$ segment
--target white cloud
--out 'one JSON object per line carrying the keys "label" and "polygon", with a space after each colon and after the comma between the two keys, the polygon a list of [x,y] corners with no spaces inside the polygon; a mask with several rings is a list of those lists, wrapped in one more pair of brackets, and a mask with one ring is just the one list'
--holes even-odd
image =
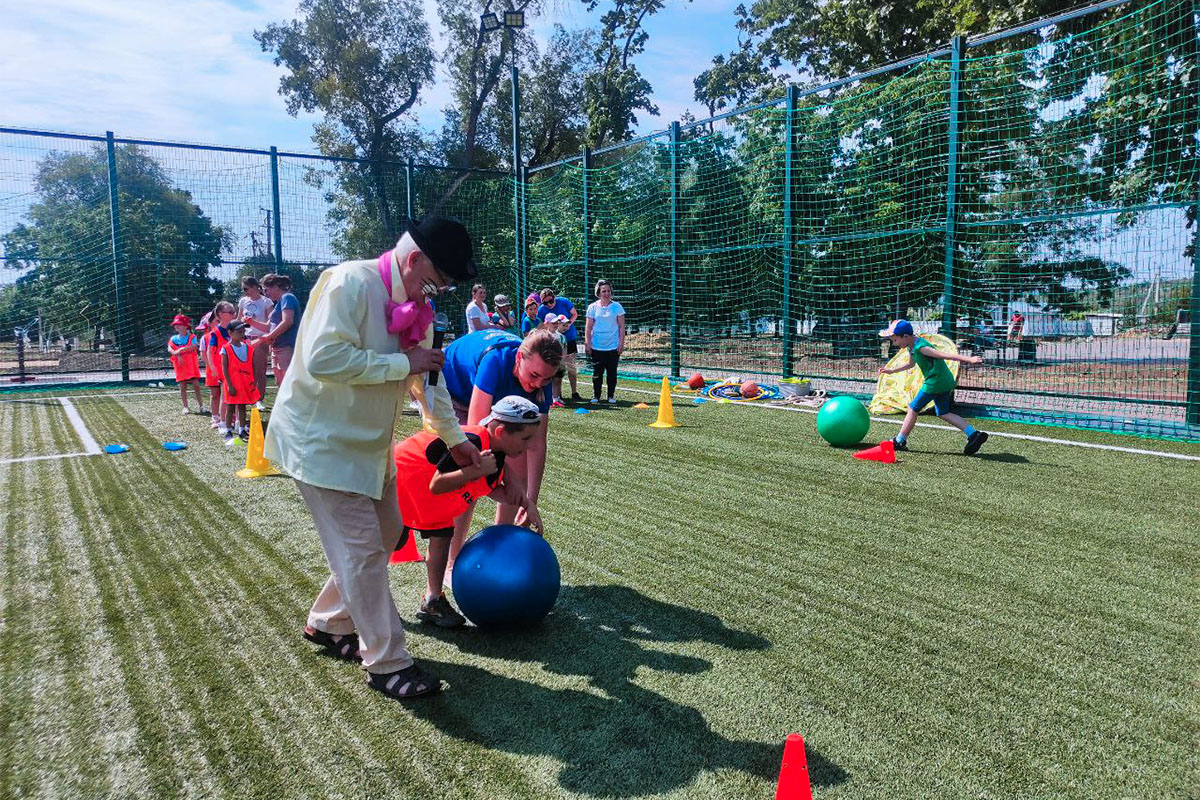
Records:
{"label": "white cloud", "polygon": [[294,3],[268,0],[248,9],[227,0],[200,0],[167,4],[145,0],[125,0],[120,3],[97,3],[92,0],[44,0],[26,4],[21,18],[10,17],[0,32],[0,95],[7,99],[1,114],[6,123],[16,126],[96,133],[111,129],[125,136],[248,145],[309,149],[312,118],[291,119],[277,90],[280,72],[252,39],[252,30],[294,15]]}
{"label": "white cloud", "polygon": [[[315,115],[289,116],[277,89],[281,72],[252,38],[252,31],[295,16],[296,0],[119,0],[43,0],[23,3],[20,15],[9,12],[0,31],[0,125],[91,133],[113,130],[120,136],[287,149],[312,151],[310,137]],[[691,79],[732,39],[732,0],[673,0],[651,21],[648,51],[637,60],[652,84],[661,117],[642,116],[641,131],[661,129],[686,109],[701,113],[692,97]],[[588,14],[572,0],[550,0],[523,35],[536,37],[543,46],[557,23],[572,29],[594,24],[599,14]],[[418,109],[418,123],[430,130],[440,129],[443,110],[453,99],[445,66],[438,65],[436,85],[426,88]],[[436,0],[423,0],[436,51],[444,48],[444,32],[437,15]]]}

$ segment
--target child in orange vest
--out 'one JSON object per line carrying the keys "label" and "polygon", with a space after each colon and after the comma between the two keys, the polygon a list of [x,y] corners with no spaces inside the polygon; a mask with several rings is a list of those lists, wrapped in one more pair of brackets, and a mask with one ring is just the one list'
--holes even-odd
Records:
{"label": "child in orange vest", "polygon": [[177,334],[168,339],[167,347],[177,383],[180,389],[183,416],[190,414],[187,393],[190,384],[194,394],[201,414],[206,413],[199,386],[199,362],[198,357],[200,345],[199,339],[191,332],[191,319],[185,315],[177,314],[170,324]]}
{"label": "child in orange vest", "polygon": [[[222,378],[222,402],[224,410],[226,427],[225,440],[226,445],[233,445],[235,435],[240,435],[244,442],[248,437],[248,432],[246,407],[258,402],[260,398],[253,370],[253,346],[245,342],[246,323],[239,321],[228,325],[229,340],[222,348],[220,357]],[[238,421],[236,430],[233,421],[235,409]]]}
{"label": "child in orange vest", "polygon": [[399,546],[403,546],[412,531],[428,539],[427,587],[416,618],[446,628],[461,626],[466,622],[444,595],[443,583],[455,518],[471,507],[474,501],[483,496],[521,507],[515,522],[541,532],[542,522],[535,503],[529,499],[517,473],[509,475],[504,472],[504,459],[524,454],[538,429],[540,413],[536,405],[523,397],[507,396],[495,403],[479,425],[463,425],[462,430],[482,454],[479,467],[460,467],[454,460],[444,442],[434,434],[422,431],[397,444],[394,449],[399,504],[404,530]]}
{"label": "child in orange vest", "polygon": [[227,301],[220,301],[210,313],[204,337],[205,345],[203,351],[206,363],[205,384],[210,389],[210,404],[213,420],[212,426],[223,436],[228,434],[224,411],[222,407],[222,391],[221,350],[228,341],[228,327],[236,315],[236,308]]}

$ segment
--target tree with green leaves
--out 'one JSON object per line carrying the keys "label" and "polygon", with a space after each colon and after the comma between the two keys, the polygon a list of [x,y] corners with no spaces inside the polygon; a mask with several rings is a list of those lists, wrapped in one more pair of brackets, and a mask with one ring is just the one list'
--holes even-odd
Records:
{"label": "tree with green leaves", "polygon": [[119,321],[125,321],[129,335],[124,345],[133,352],[160,347],[158,338],[171,314],[185,313],[197,318],[219,300],[221,285],[209,273],[221,265],[221,251],[231,244],[229,234],[209,219],[188,192],[174,187],[160,164],[135,145],[117,147],[116,158],[120,228],[119,259],[115,269],[111,238],[107,150],[101,145],[86,154],[51,153],[39,163],[34,183],[37,198],[27,213],[28,222],[20,223],[2,237],[10,268],[26,271],[11,290],[12,315],[31,318],[41,314],[43,325],[66,336],[90,336],[97,342],[101,328],[119,334]]}
{"label": "tree with green leaves", "polygon": [[[611,6],[601,16],[599,33],[594,50],[594,67],[589,71],[584,87],[584,106],[588,121],[588,139],[593,148],[628,138],[638,120],[637,113],[644,112],[656,117],[658,109],[651,99],[652,86],[633,62],[635,57],[644,52],[649,36],[644,27],[645,19],[662,10],[666,0],[611,0]],[[584,5],[590,13],[601,7],[601,0],[583,0]]]}
{"label": "tree with green leaves", "polygon": [[[584,146],[587,133],[587,121],[579,102],[583,93],[594,36],[592,31],[568,31],[557,25],[543,53],[534,44],[531,48],[529,63],[525,68],[521,85],[522,160],[527,167],[534,167],[578,154]],[[496,92],[489,115],[494,122],[494,148],[502,152],[505,144],[511,149],[512,130],[511,103],[511,83],[505,83]]]}
{"label": "tree with green leaves", "polygon": [[412,0],[303,0],[299,6],[300,19],[271,25],[253,34],[264,51],[275,54],[274,63],[287,69],[278,88],[293,116],[302,110],[325,114],[313,138],[324,155],[365,159],[362,164],[343,163],[338,169],[344,195],[361,199],[365,213],[341,220],[355,225],[344,244],[358,247],[385,246],[395,241],[402,227],[398,189],[386,161],[402,161],[416,133],[399,125],[403,115],[416,105],[422,89],[433,82],[435,57],[430,44],[431,34],[420,3]]}
{"label": "tree with green leaves", "polygon": [[[523,62],[533,44],[519,34],[502,29],[485,33],[481,24],[482,15],[491,13],[501,16],[506,8],[524,13],[527,19],[538,11],[540,4],[534,0],[521,0],[504,8],[495,0],[438,0],[438,11],[447,35],[442,57],[449,74],[455,105],[447,116],[452,133],[447,139],[449,160],[461,167],[493,167],[511,163],[511,158],[490,133],[496,130],[494,99],[498,91],[508,82],[509,66],[513,59],[512,49],[517,48],[517,62]],[[510,114],[506,106],[499,113]]]}

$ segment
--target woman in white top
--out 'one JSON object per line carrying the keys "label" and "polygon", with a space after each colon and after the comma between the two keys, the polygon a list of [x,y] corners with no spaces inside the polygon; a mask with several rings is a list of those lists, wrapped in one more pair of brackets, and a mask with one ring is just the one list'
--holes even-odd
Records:
{"label": "woman in white top", "polygon": [[621,304],[612,299],[613,291],[611,284],[602,279],[596,282],[594,292],[598,300],[589,305],[586,313],[585,350],[592,362],[593,372],[593,396],[591,403],[599,403],[602,379],[607,373],[607,401],[611,404],[616,404],[615,393],[618,361],[625,345],[625,312]]}
{"label": "woman in white top", "polygon": [[[245,340],[252,345],[270,329],[269,318],[275,304],[264,295],[259,280],[253,276],[244,276],[241,282],[243,295],[238,301],[238,319],[246,323]],[[266,394],[266,379],[269,351],[269,346],[253,347],[252,366],[256,385],[260,395],[265,398]]]}
{"label": "woman in white top", "polygon": [[466,325],[467,334],[480,330],[485,330],[494,327],[490,320],[486,303],[486,288],[481,284],[476,284],[472,287],[471,302],[467,304],[465,311]]}

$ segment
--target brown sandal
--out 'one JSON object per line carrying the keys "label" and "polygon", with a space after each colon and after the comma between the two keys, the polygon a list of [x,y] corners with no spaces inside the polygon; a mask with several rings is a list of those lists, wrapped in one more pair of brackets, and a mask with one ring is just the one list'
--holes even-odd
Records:
{"label": "brown sandal", "polygon": [[306,625],[303,632],[304,638],[324,648],[328,655],[338,659],[361,664],[360,645],[357,634],[335,635]]}

